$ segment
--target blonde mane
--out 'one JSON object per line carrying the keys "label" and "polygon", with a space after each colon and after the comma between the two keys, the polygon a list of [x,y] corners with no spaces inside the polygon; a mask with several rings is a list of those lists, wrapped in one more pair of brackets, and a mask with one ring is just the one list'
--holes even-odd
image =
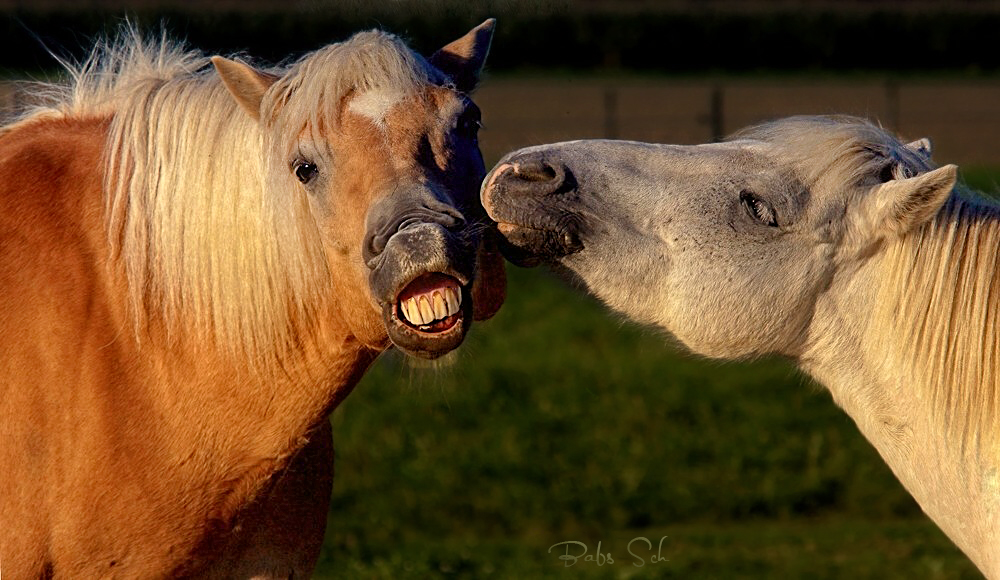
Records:
{"label": "blonde mane", "polygon": [[320,147],[322,130],[335,126],[338,109],[349,92],[384,89],[406,94],[429,82],[444,83],[440,73],[393,35],[377,31],[365,32],[307,55],[288,67],[266,69],[278,79],[265,96],[259,123],[238,107],[203,54],[186,50],[165,38],[150,42],[145,40],[129,25],[117,41],[101,43],[81,65],[68,66],[70,81],[37,88],[45,103],[23,113],[18,124],[51,117],[110,116],[106,153],[105,184],[106,221],[113,255],[121,259],[128,277],[131,304],[137,316],[137,332],[150,320],[161,317],[172,337],[193,333],[210,336],[221,347],[254,360],[294,347],[324,301],[329,300],[332,279],[319,230],[307,198],[288,170],[301,137],[313,136]]}
{"label": "blonde mane", "polygon": [[955,194],[931,223],[887,247],[882,261],[884,273],[878,295],[877,309],[870,330],[887,359],[901,362],[895,374],[921,391],[936,413],[941,413],[950,432],[961,438],[964,452],[993,453],[998,450],[982,445],[992,445],[999,427],[997,414],[1000,409],[1000,311],[1000,209],[982,200],[971,200]]}

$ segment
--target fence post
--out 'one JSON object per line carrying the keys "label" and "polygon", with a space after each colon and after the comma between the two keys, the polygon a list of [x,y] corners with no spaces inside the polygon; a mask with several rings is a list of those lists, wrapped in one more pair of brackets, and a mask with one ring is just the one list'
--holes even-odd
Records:
{"label": "fence post", "polygon": [[618,114],[617,109],[618,99],[617,90],[613,87],[606,87],[603,96],[604,122],[604,134],[605,138],[612,139],[618,138]]}
{"label": "fence post", "polygon": [[725,134],[724,127],[724,90],[721,84],[717,84],[713,86],[710,95],[710,106],[709,119],[711,135],[711,140],[715,142],[720,141],[724,138]]}
{"label": "fence post", "polygon": [[892,131],[898,134],[902,131],[900,124],[899,101],[899,82],[889,77],[885,82],[885,89],[886,111],[888,124]]}

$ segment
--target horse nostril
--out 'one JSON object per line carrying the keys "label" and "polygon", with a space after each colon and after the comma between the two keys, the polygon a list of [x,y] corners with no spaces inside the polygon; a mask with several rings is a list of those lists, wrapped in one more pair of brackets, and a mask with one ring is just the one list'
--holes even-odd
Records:
{"label": "horse nostril", "polygon": [[371,211],[367,219],[367,229],[362,248],[363,259],[372,267],[375,261],[387,248],[392,237],[404,231],[428,225],[444,228],[454,235],[466,229],[468,223],[462,212],[447,203],[436,200],[426,200],[415,202],[404,198],[392,200],[378,207],[380,211]]}
{"label": "horse nostril", "polygon": [[364,260],[369,266],[373,266],[374,259],[381,255],[384,250],[389,237],[375,233],[367,233],[362,248],[362,256]]}
{"label": "horse nostril", "polygon": [[575,188],[576,183],[570,170],[563,163],[550,163],[542,159],[529,159],[516,162],[513,174],[515,192],[525,195],[539,196],[560,194]]}
{"label": "horse nostril", "polygon": [[531,160],[518,165],[516,172],[517,176],[525,181],[536,182],[555,181],[559,176],[557,170],[543,160]]}

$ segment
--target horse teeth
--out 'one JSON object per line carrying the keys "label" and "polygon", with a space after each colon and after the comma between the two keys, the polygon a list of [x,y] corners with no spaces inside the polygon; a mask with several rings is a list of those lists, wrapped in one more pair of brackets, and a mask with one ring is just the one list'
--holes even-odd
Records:
{"label": "horse teeth", "polygon": [[448,309],[444,299],[439,292],[434,292],[433,297],[433,307],[436,320],[437,319],[443,319],[449,316]]}
{"label": "horse teeth", "polygon": [[410,298],[402,303],[405,316],[409,322],[415,325],[419,325],[424,324],[423,318],[421,314],[415,298]]}
{"label": "horse teeth", "polygon": [[428,324],[434,320],[434,316],[433,309],[429,301],[428,297],[426,295],[418,297],[419,310],[423,320],[418,324]]}
{"label": "horse teeth", "polygon": [[412,297],[411,300],[411,308],[414,313],[415,321],[417,325],[423,325],[431,321],[425,318],[423,309],[420,306],[420,301],[419,297]]}
{"label": "horse teeth", "polygon": [[415,326],[427,325],[437,320],[442,320],[460,312],[462,300],[460,291],[454,288],[441,288],[430,293],[411,297],[400,302],[400,311],[407,321]]}
{"label": "horse teeth", "polygon": [[414,318],[412,313],[410,309],[410,304],[409,300],[404,300],[400,302],[400,308],[404,317],[408,322],[412,323]]}
{"label": "horse teeth", "polygon": [[453,296],[453,292],[449,287],[444,290],[443,300],[445,304],[445,308],[448,316],[454,314],[457,310]]}

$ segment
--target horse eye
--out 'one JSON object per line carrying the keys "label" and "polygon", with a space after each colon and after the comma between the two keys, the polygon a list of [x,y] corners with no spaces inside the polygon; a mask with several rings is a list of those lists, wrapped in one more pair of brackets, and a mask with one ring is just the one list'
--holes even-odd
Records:
{"label": "horse eye", "polygon": [[881,183],[885,183],[889,181],[896,180],[907,179],[915,176],[918,172],[910,167],[898,162],[893,162],[884,166],[880,172],[879,179]]}
{"label": "horse eye", "polygon": [[884,166],[880,172],[879,177],[879,181],[882,183],[886,183],[894,179],[895,179],[896,169],[896,163],[891,163]]}
{"label": "horse eye", "polygon": [[303,184],[307,184],[317,176],[319,172],[317,165],[305,160],[297,160],[293,166],[293,171],[298,180]]}
{"label": "horse eye", "polygon": [[471,139],[475,139],[482,124],[477,110],[473,109],[467,109],[458,119],[456,125],[456,131],[460,136]]}
{"label": "horse eye", "polygon": [[740,191],[740,199],[742,204],[750,216],[757,221],[771,227],[777,227],[776,215],[770,204],[754,195],[752,191],[746,190]]}

